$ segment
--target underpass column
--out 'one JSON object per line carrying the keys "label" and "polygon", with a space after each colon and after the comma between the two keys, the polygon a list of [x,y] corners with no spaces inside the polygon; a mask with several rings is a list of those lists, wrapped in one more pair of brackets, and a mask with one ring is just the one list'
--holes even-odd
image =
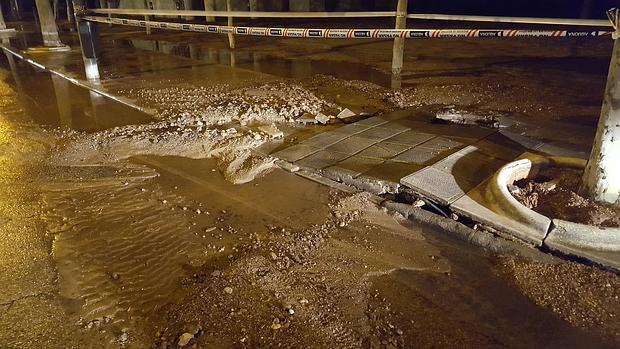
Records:
{"label": "underpass column", "polygon": [[42,35],[44,43],[44,46],[51,47],[57,47],[63,45],[60,40],[55,20],[52,11],[50,4],[47,0],[35,0],[37,10],[39,17],[39,21]]}
{"label": "underpass column", "polygon": [[[403,63],[404,45],[404,38],[399,37],[394,39],[393,49],[392,70],[392,88],[400,88],[401,84],[401,75]],[[407,12],[408,0],[398,0],[396,12],[395,29],[406,29]]]}
{"label": "underpass column", "polygon": [[620,10],[615,9],[608,12],[610,19],[614,25],[613,39],[614,43],[600,117],[592,150],[582,180],[582,192],[595,200],[610,203],[620,207]]}

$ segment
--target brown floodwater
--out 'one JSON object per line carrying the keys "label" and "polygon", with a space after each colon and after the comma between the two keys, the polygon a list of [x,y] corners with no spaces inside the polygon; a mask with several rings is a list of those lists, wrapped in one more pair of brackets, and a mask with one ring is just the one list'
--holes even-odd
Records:
{"label": "brown floodwater", "polygon": [[[96,163],[55,163],[48,160],[73,141],[55,129],[94,133],[118,126],[150,123],[152,117],[91,93],[18,62],[12,71],[3,57],[0,84],[1,197],[0,212],[2,272],[0,278],[4,286],[0,294],[0,347],[53,348],[79,347],[108,348],[176,347],[181,336],[189,333],[191,346],[215,348],[240,347],[394,348],[399,347],[549,347],[553,348],[618,347],[618,329],[613,320],[619,313],[617,298],[620,286],[616,275],[578,264],[561,280],[539,278],[535,290],[523,286],[524,275],[504,270],[497,261],[514,258],[490,253],[452,238],[443,231],[405,221],[376,207],[366,196],[345,194],[282,170],[274,170],[246,184],[232,185],[218,170],[216,159],[135,155],[125,160]],[[162,76],[197,79],[205,68],[217,77],[236,71],[232,80],[241,85],[271,71],[217,70],[192,63],[173,65],[174,58],[160,58],[146,73],[120,63],[115,72],[134,71],[137,82],[159,84]],[[298,77],[324,70],[312,64],[300,67],[277,62],[272,69]],[[537,273],[571,263],[540,254],[539,261],[523,261]],[[585,274],[594,291],[577,283]],[[111,74],[107,82],[122,85],[124,80]],[[239,65],[255,65],[241,56]],[[550,297],[536,298],[538,288]],[[566,304],[565,299],[585,299]],[[271,64],[258,58],[259,65]]]}

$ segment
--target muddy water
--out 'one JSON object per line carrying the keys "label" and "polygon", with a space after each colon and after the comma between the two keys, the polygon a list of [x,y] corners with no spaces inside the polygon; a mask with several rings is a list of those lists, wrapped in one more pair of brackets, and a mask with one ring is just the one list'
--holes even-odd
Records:
{"label": "muddy water", "polygon": [[[8,93],[3,97],[23,120],[3,119],[2,135],[21,133],[22,137],[0,139],[7,150],[2,162],[12,185],[19,187],[20,196],[7,193],[3,219],[20,223],[4,225],[3,255],[17,256],[4,281],[12,286],[0,304],[0,347],[176,347],[183,333],[198,347],[318,347],[331,348],[386,347],[613,347],[614,338],[601,340],[596,332],[575,327],[549,307],[541,307],[497,271],[494,256],[446,237],[443,233],[422,226],[409,224],[377,208],[366,196],[347,196],[278,169],[246,185],[230,185],[217,170],[214,160],[177,157],[139,156],[103,164],[51,163],[44,161],[56,147],[72,140],[41,130],[36,124],[61,125],[32,107],[38,96],[20,99],[16,93]],[[80,129],[92,131],[107,124],[94,124],[85,112],[78,113],[71,125],[89,125]],[[6,237],[28,236],[39,244],[19,245]],[[27,150],[26,143],[40,155],[32,158],[14,150],[16,145]],[[618,289],[617,279],[595,277],[589,283],[609,282],[611,289]],[[75,94],[76,103],[88,106],[89,94]],[[24,263],[25,273],[13,271],[24,259],[35,263]],[[17,203],[23,206],[21,211],[11,209]],[[23,132],[25,118],[29,132]]]}
{"label": "muddy water", "polygon": [[249,50],[235,51],[224,48],[217,48],[191,43],[179,43],[157,40],[148,40],[132,39],[115,41],[116,45],[133,47],[191,59],[212,64],[226,65],[237,68],[250,70],[280,77],[301,79],[312,77],[318,74],[334,75],[342,79],[353,80],[362,78],[367,81],[386,87],[390,86],[390,76],[367,65],[359,63],[302,59],[287,59]]}
{"label": "muddy water", "polygon": [[43,71],[39,71],[27,64],[8,54],[3,53],[0,59],[4,67],[11,70],[12,78],[7,81],[18,94],[18,98],[23,99],[23,105],[28,108],[27,113],[33,117],[34,121],[44,126],[91,132],[123,125],[148,123],[152,117],[119,103],[115,103],[99,95],[81,88],[58,76]]}

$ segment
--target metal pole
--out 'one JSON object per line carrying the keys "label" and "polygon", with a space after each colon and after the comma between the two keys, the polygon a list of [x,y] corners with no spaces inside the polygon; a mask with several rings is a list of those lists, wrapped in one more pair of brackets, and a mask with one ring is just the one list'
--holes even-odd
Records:
{"label": "metal pole", "polygon": [[[258,0],[249,0],[249,10],[250,12],[254,12],[258,11]],[[256,19],[258,17],[251,17],[252,20]]]}
{"label": "metal pole", "polygon": [[620,207],[620,85],[620,10],[616,9],[608,12],[614,25],[615,31],[613,36],[614,44],[600,118],[591,154],[582,179],[582,192],[595,200],[610,203]]}
{"label": "metal pole", "polygon": [[69,23],[71,30],[72,32],[74,28],[74,19],[75,21],[74,15],[72,9],[72,4],[71,0],[67,0],[65,1],[66,7],[66,13],[67,19]]}
{"label": "metal pole", "polygon": [[[150,26],[148,22],[150,20],[150,16],[146,15],[145,14],[144,18],[147,23],[146,22],[146,26],[145,30],[147,35],[149,35],[151,34],[151,30]],[[152,2],[150,2],[146,0],[144,0],[144,4],[145,8],[149,9],[153,9],[152,6]]]}
{"label": "metal pole", "polygon": [[[404,38],[395,38],[393,46],[392,73],[392,88],[400,88],[401,82],[401,75],[403,63],[404,45],[405,41]],[[406,28],[407,12],[408,0],[398,0],[396,15],[395,25],[395,29],[402,29]]]}
{"label": "metal pole", "polygon": [[[215,0],[204,0],[205,11],[215,11]],[[215,17],[211,16],[206,16],[206,21],[209,22],[213,22],[215,21]]]}
{"label": "metal pole", "polygon": [[[235,47],[235,39],[233,34],[231,33],[228,34],[229,43],[229,47],[232,49],[236,48]],[[227,11],[229,12],[233,10],[232,5],[232,0],[227,0]],[[231,27],[233,26],[233,18],[234,17],[230,16],[228,18],[228,23],[227,25]]]}

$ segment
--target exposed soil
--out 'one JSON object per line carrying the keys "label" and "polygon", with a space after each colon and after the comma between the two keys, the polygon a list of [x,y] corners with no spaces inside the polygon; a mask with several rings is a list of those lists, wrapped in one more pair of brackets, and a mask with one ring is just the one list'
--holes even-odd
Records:
{"label": "exposed soil", "polygon": [[521,291],[537,304],[551,310],[560,317],[575,326],[597,332],[604,336],[620,343],[620,323],[618,319],[620,315],[620,279],[612,273],[592,268],[586,270],[576,262],[566,262],[553,265],[509,258],[502,258],[499,264],[499,269],[503,275],[513,281]]}
{"label": "exposed soil", "polygon": [[584,197],[578,193],[582,171],[574,169],[549,168],[541,171],[535,178],[516,181],[514,187],[509,188],[514,197],[522,204],[545,216],[583,224],[607,227],[620,227],[620,208],[609,204],[600,203]]}

